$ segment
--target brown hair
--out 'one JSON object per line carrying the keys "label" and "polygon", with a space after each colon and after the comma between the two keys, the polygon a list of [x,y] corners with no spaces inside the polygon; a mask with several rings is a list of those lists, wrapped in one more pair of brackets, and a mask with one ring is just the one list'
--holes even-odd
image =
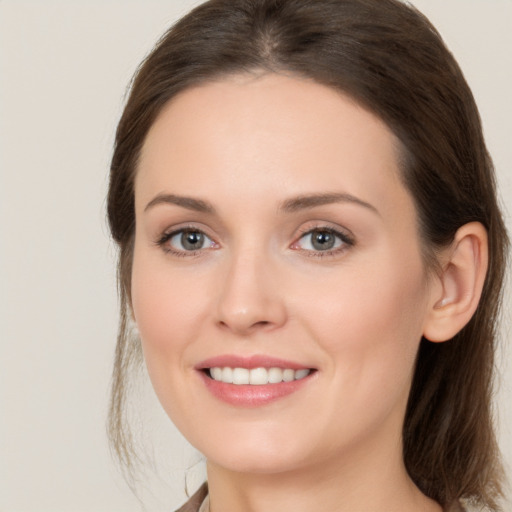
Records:
{"label": "brown hair", "polygon": [[459,227],[474,220],[482,223],[488,231],[490,263],[481,301],[474,316],[465,328],[447,343],[421,342],[403,430],[403,458],[411,478],[424,493],[444,505],[463,496],[498,511],[501,492],[501,468],[492,420],[491,405],[496,332],[507,253],[508,239],[497,201],[492,163],[484,143],[480,119],[474,99],[458,65],[433,26],[419,11],[396,0],[211,0],[194,9],[167,32],[141,66],[134,79],[131,92],[118,127],[111,168],[108,211],[111,232],[120,249],[118,273],[121,299],[121,318],[113,379],[109,431],[113,446],[122,463],[128,468],[133,461],[130,435],[123,416],[127,378],[141,360],[140,342],[129,336],[127,321],[129,314],[131,269],[135,222],[133,185],[140,151],[148,131],[164,105],[179,92],[191,86],[230,74],[257,71],[289,73],[308,78],[346,93],[386,122],[403,144],[402,180],[415,200],[427,264],[435,266],[435,249],[450,243]]}

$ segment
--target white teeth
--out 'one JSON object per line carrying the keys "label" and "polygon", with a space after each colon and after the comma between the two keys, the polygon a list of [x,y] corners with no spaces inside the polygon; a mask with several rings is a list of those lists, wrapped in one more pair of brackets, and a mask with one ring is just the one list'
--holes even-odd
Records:
{"label": "white teeth", "polygon": [[233,369],[229,367],[226,367],[222,369],[222,371],[221,376],[217,379],[215,380],[220,380],[223,382],[228,383],[232,383],[233,381]]}
{"label": "white teeth", "polygon": [[283,371],[283,381],[286,382],[290,382],[294,380],[295,376],[295,371],[291,369],[286,369],[284,370]]}
{"label": "white teeth", "polygon": [[295,375],[294,376],[295,380],[299,380],[309,375],[310,371],[309,369],[303,369],[295,371]]}
{"label": "white teeth", "polygon": [[275,384],[283,382],[290,382],[294,380],[299,380],[304,378],[310,374],[312,370],[306,369],[295,370],[291,369],[284,369],[273,367],[268,369],[263,367],[251,369],[242,368],[220,367],[210,368],[210,374],[211,378],[217,381],[239,385],[247,384],[256,385]]}
{"label": "white teeth", "polygon": [[216,367],[211,369],[211,374],[213,379],[216,380],[223,380],[223,369],[219,367]]}
{"label": "white teeth", "polygon": [[255,385],[263,385],[268,383],[268,373],[266,369],[264,368],[254,368],[256,369],[251,369],[249,372],[249,383]]}
{"label": "white teeth", "polygon": [[233,379],[233,384],[241,385],[245,384],[249,384],[249,370],[245,368],[234,368],[232,373]]}
{"label": "white teeth", "polygon": [[282,382],[283,378],[283,373],[281,369],[279,368],[271,368],[267,371],[268,375],[268,383],[278,383]]}

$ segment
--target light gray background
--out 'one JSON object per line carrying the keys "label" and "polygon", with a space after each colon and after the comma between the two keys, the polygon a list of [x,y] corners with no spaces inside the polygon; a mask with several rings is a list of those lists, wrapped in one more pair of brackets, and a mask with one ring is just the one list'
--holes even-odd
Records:
{"label": "light gray background", "polygon": [[[108,388],[117,321],[114,251],[105,222],[105,195],[114,129],[122,107],[125,89],[138,63],[169,24],[196,3],[190,0],[113,0],[80,2],[49,0],[0,0],[0,433],[0,512],[136,511],[141,507],[122,481],[110,459],[104,431]],[[431,18],[460,62],[480,107],[488,143],[496,164],[503,202],[512,203],[512,0],[417,0],[413,2]],[[153,491],[141,491],[151,510],[173,510],[184,498],[183,468],[197,461],[193,453],[165,419],[151,393],[146,390],[143,413],[154,416],[152,427],[168,447],[156,449],[164,460],[162,480],[152,478]],[[510,470],[512,463],[512,398],[510,314],[502,331],[507,345],[500,354],[501,384],[497,400],[501,445]],[[194,486],[201,477],[193,467],[187,484]],[[510,207],[506,220],[512,229]]]}

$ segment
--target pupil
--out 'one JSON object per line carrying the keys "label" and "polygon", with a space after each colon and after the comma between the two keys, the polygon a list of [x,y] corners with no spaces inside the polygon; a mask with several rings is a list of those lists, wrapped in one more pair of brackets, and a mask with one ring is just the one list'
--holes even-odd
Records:
{"label": "pupil", "polygon": [[320,250],[329,250],[334,246],[335,240],[334,236],[328,232],[316,232],[313,236],[312,244],[315,249]]}
{"label": "pupil", "polygon": [[204,235],[200,233],[196,232],[187,232],[182,234],[181,241],[183,247],[187,250],[193,250],[201,248],[204,242]]}

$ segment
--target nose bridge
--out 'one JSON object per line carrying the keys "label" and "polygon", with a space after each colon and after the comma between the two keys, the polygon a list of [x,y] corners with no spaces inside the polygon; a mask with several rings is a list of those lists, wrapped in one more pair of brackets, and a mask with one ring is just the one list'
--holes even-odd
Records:
{"label": "nose bridge", "polygon": [[221,278],[218,307],[218,320],[219,324],[239,334],[249,334],[257,330],[274,328],[282,325],[286,318],[285,305],[281,291],[276,285],[278,269],[275,261],[269,253],[256,244],[249,243],[233,249],[226,263],[226,269]]}

